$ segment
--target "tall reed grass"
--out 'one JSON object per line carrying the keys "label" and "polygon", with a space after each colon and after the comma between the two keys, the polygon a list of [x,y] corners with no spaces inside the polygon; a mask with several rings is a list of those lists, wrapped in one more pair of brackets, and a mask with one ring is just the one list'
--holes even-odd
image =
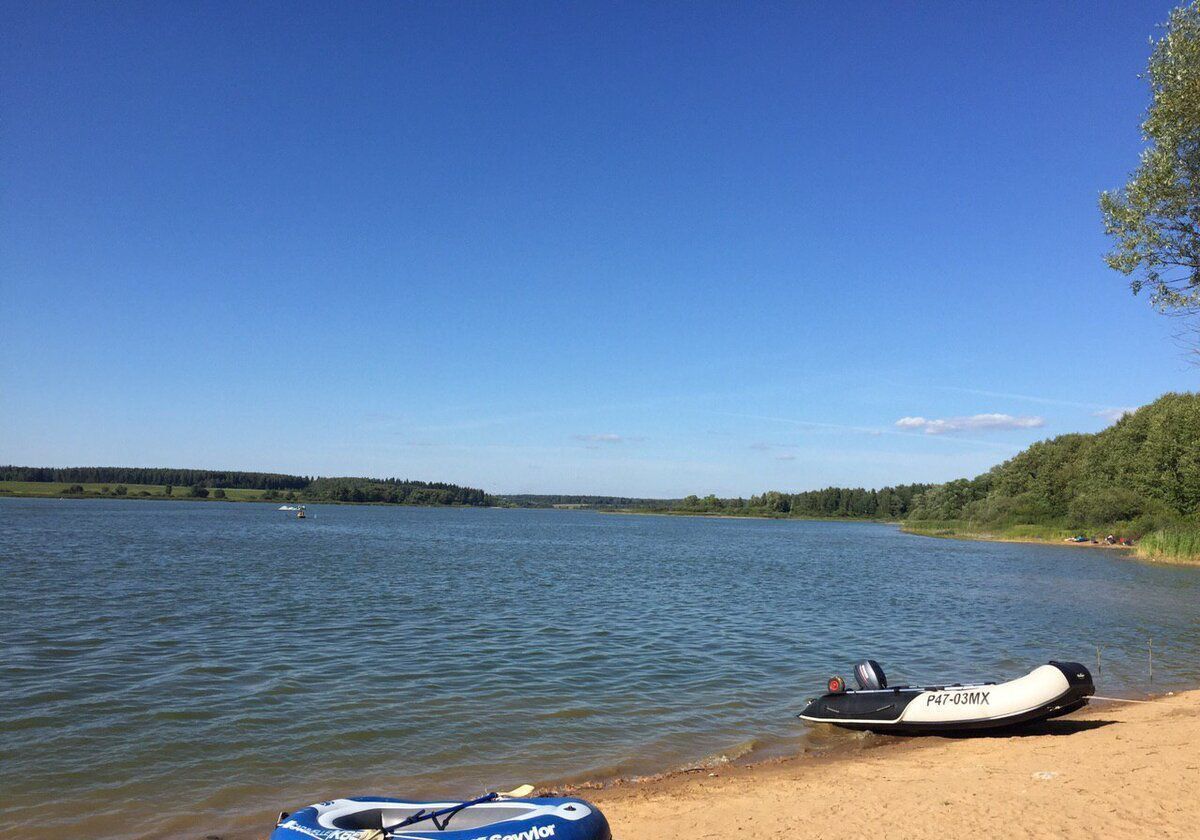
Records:
{"label": "tall reed grass", "polygon": [[1137,543],[1137,556],[1147,559],[1200,563],[1200,524],[1181,524],[1157,530],[1147,534]]}

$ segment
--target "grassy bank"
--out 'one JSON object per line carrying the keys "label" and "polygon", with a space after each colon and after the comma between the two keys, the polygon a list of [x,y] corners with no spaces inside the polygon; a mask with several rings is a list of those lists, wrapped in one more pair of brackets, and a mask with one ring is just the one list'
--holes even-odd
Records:
{"label": "grassy bank", "polygon": [[1021,524],[998,527],[991,527],[965,520],[923,520],[919,521],[905,521],[902,525],[903,532],[925,536],[964,539],[1027,542],[1061,543],[1065,540],[1080,534],[1079,529],[1071,529],[1055,525],[1037,524]]}
{"label": "grassy bank", "polygon": [[[117,498],[200,499],[189,495],[190,487],[173,487],[169,496],[165,485],[99,483],[89,483],[75,484],[50,482],[0,481],[0,496],[24,497]],[[225,488],[223,498],[214,498],[214,491],[210,489],[208,500],[225,501],[270,501],[283,498],[283,494],[279,494],[273,499],[264,498],[264,490]],[[69,492],[73,486],[82,487],[82,492]],[[117,488],[124,488],[124,493],[119,492]]]}
{"label": "grassy bank", "polygon": [[249,471],[158,467],[87,466],[81,467],[48,467],[0,465],[0,495],[89,497],[94,495],[128,497],[162,497],[243,501],[301,501],[307,503],[379,503],[419,506],[497,506],[501,501],[482,490],[443,482],[433,482],[394,477],[378,478],[355,476],[311,476]]}
{"label": "grassy bank", "polygon": [[1175,562],[1200,563],[1200,525],[1179,525],[1158,530],[1147,534],[1136,546],[1136,555],[1144,559]]}
{"label": "grassy bank", "polygon": [[[966,520],[919,520],[902,522],[902,529],[905,533],[951,539],[988,540],[1016,542],[1032,542],[1061,545],[1070,538],[1083,534],[1101,541],[1107,533],[1116,533],[1119,537],[1124,531],[1118,526],[1111,526],[1089,535],[1086,529],[1074,529],[1051,525],[1027,524],[993,527]],[[1184,521],[1147,533],[1136,541],[1132,549],[1138,558],[1157,561],[1200,564],[1200,524],[1189,521]],[[1089,542],[1078,545],[1094,545]]]}

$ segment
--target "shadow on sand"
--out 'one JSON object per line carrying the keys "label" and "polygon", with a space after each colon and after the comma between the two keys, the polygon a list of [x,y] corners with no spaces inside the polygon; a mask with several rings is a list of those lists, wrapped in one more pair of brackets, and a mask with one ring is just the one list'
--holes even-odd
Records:
{"label": "shadow on sand", "polygon": [[1051,719],[995,729],[957,732],[931,733],[909,737],[958,739],[973,738],[1003,738],[1041,736],[1066,736],[1102,728],[1117,723],[1119,721],[1102,719],[1078,720]]}

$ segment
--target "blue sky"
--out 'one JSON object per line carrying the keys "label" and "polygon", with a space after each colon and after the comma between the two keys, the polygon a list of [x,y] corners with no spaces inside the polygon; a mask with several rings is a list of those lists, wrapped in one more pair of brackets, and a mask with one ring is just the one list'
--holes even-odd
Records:
{"label": "blue sky", "polygon": [[666,4],[354,4],[5,4],[0,12],[0,403],[0,462],[215,467],[450,480],[498,491],[682,495],[937,480],[978,473],[1040,437],[1104,427],[1104,410],[1141,405],[1167,390],[1194,390],[1198,371],[1172,337],[1180,323],[1157,315],[1105,266],[1097,192],[1120,185],[1138,157],[1147,43],[1170,3],[1118,4]]}

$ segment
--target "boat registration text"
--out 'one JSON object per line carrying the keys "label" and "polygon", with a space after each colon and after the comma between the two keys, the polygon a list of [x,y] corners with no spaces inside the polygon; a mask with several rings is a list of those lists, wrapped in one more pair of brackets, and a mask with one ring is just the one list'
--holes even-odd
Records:
{"label": "boat registration text", "polygon": [[960,692],[944,692],[932,693],[927,697],[926,706],[933,705],[989,705],[989,697],[990,691],[962,691]]}

